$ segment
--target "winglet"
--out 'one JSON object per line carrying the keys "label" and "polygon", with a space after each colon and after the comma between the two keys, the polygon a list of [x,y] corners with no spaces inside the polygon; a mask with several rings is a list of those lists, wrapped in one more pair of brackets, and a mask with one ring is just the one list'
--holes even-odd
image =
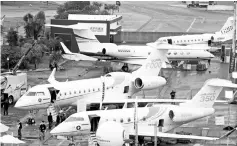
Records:
{"label": "winglet", "polygon": [[56,68],[54,68],[48,79],[48,82],[52,84],[56,82],[59,82],[55,80],[55,76]]}
{"label": "winglet", "polygon": [[218,139],[221,139],[227,137],[233,133],[233,132],[237,131],[237,125],[234,127],[235,128],[225,134]]}
{"label": "winglet", "polygon": [[63,42],[60,42],[61,45],[63,49],[66,54],[73,54],[65,45]]}

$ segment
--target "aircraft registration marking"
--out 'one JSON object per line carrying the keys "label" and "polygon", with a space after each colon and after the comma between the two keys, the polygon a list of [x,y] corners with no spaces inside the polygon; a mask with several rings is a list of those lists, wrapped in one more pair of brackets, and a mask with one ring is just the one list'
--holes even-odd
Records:
{"label": "aircraft registration marking", "polygon": [[203,93],[205,94],[201,94],[201,97],[200,102],[204,102],[213,101],[215,98],[215,93]]}

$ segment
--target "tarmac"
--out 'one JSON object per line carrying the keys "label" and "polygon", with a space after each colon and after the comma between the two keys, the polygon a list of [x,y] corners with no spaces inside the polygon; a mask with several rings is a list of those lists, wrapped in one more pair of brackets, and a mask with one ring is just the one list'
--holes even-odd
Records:
{"label": "tarmac", "polygon": [[[135,2],[124,1],[119,12],[115,14],[123,14],[123,19],[121,24],[125,30],[142,31],[142,32],[149,31],[159,31],[178,32],[182,31],[199,32],[211,32],[218,31],[225,22],[228,17],[232,15],[232,12],[207,12],[202,10],[198,10],[176,7],[177,2],[167,2],[167,4],[163,2]],[[169,94],[173,89],[176,90],[176,97],[182,99],[189,99],[193,97],[202,86],[207,79],[214,78],[228,78],[228,63],[220,63],[219,59],[217,57],[211,61],[211,64],[207,71],[185,71],[169,69],[167,70],[163,70],[163,74],[168,80],[167,85],[156,90],[141,92],[133,96],[145,96],[147,98],[170,98]],[[189,132],[194,135],[213,136],[218,137],[227,132],[222,130],[225,126],[229,125],[234,126],[237,122],[237,105],[219,104],[215,104],[214,107],[216,110],[215,115],[192,122],[176,129],[175,132],[182,131]],[[45,141],[39,141],[39,125],[42,120],[47,121],[46,110],[40,110],[36,116],[36,125],[28,125],[23,123],[22,135],[24,139],[21,139],[27,143],[20,145],[35,146],[43,145],[58,146],[65,146],[69,144],[69,140],[58,140],[50,135],[47,129]],[[68,78],[71,80],[95,77],[101,76],[103,72],[101,67],[97,68],[87,67],[85,66],[93,64],[80,62],[79,65],[71,65],[69,61],[69,66],[66,62],[66,71],[58,72],[56,74],[56,78],[60,81],[64,81]],[[26,121],[29,112],[9,107],[9,116],[5,116],[1,115],[1,122],[10,127],[8,133],[12,133],[17,138],[17,120]],[[212,142],[204,141],[195,141],[185,146],[221,146],[227,145],[227,139],[224,139]],[[7,11],[9,7],[1,12],[6,12],[6,24],[13,23],[9,20],[18,18],[19,20],[25,13],[24,9],[19,7],[19,12]],[[51,71],[42,70],[43,74],[37,75],[37,83],[46,80]],[[237,132],[235,132],[229,136],[229,146],[237,146]],[[47,23],[55,14],[55,10],[49,10],[45,11],[47,19],[46,18]],[[215,117],[224,117],[224,125],[216,125],[215,121]],[[87,146],[89,142],[83,138],[78,145],[83,145]],[[223,100],[224,99],[224,90],[223,90],[217,100]],[[29,10],[33,15],[40,10],[40,8],[35,10]],[[35,83],[36,77],[34,78],[30,78],[30,82]],[[33,76],[35,72],[29,72],[29,76]],[[19,32],[24,32],[23,28],[19,28]],[[174,146],[180,146],[185,144],[176,144]],[[161,145],[165,146],[166,144],[162,143]],[[101,66],[104,63],[100,63]],[[192,22],[194,22],[191,27]]]}

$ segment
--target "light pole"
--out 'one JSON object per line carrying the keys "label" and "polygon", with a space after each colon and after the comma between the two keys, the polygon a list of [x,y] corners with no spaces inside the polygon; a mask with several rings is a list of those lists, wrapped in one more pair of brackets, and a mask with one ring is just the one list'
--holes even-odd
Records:
{"label": "light pole", "polygon": [[8,66],[8,70],[10,73],[9,66],[9,56],[7,58]]}

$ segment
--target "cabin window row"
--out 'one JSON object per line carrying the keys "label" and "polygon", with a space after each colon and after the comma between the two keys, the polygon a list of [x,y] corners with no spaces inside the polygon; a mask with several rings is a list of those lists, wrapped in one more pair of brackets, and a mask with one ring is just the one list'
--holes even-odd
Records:
{"label": "cabin window row", "polygon": [[[79,93],[77,94],[86,93],[93,92],[103,90],[99,88],[97,90],[94,88],[92,89],[88,89],[87,91],[85,90],[80,90],[77,92],[78,91],[71,92],[73,91],[70,91],[67,93],[68,92],[60,93],[59,96],[66,95],[64,96],[68,95],[72,95],[73,92],[75,94]],[[108,90],[109,88],[110,87],[105,88]],[[113,87],[110,88],[113,89]]]}
{"label": "cabin window row", "polygon": [[130,50],[118,50],[118,52],[130,52]]}
{"label": "cabin window row", "polygon": [[[175,40],[177,41],[173,40],[173,44],[174,43],[176,42],[177,43],[182,43],[191,42],[196,41],[194,42],[199,41],[204,41],[204,39],[197,39],[193,40],[179,40],[181,41]],[[167,40],[163,40],[163,42],[167,42]]]}
{"label": "cabin window row", "polygon": [[[174,55],[175,55],[179,54],[177,52],[173,52]],[[180,52],[180,55],[184,55],[184,52]],[[172,52],[168,52],[168,55],[171,55],[172,53]],[[191,53],[189,52],[185,53],[188,55]]]}
{"label": "cabin window row", "polygon": [[[127,122],[125,121],[130,122],[132,122],[132,119],[134,119],[129,117],[125,119],[122,118],[120,119],[113,118],[113,121],[117,122],[115,121],[122,123]],[[145,121],[146,119],[146,117],[143,117],[141,120]],[[106,121],[109,121],[109,119],[106,119]],[[140,121],[140,120],[139,119],[139,121]]]}
{"label": "cabin window row", "polygon": [[185,41],[187,40],[174,41],[172,42],[176,43],[174,42],[179,43],[181,43],[186,42],[184,43],[189,42],[191,42],[196,41],[194,42],[199,41],[205,41],[202,39],[196,39],[194,40],[189,40]]}

